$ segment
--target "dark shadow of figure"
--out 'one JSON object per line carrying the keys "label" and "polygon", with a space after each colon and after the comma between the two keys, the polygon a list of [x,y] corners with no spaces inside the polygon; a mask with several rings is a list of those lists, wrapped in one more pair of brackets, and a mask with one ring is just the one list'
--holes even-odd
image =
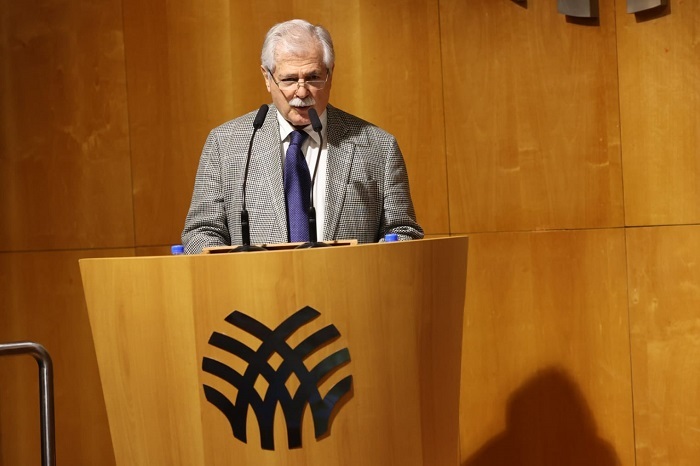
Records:
{"label": "dark shadow of figure", "polygon": [[580,391],[573,381],[563,371],[556,369],[550,369],[540,372],[529,380],[510,397],[507,408],[507,422],[506,431],[492,439],[462,464],[462,466],[620,466],[620,461],[610,444],[597,436],[595,421]]}

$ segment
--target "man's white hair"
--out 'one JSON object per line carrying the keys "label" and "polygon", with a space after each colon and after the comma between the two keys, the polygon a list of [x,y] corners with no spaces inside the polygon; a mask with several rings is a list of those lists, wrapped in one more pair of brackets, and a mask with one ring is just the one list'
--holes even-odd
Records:
{"label": "man's white hair", "polygon": [[310,43],[316,42],[321,46],[323,53],[323,61],[329,72],[333,70],[334,64],[334,52],[333,43],[329,32],[323,27],[319,25],[315,26],[305,20],[295,19],[274,25],[267,33],[262,47],[261,60],[262,66],[274,73],[276,69],[276,53],[285,52],[293,54],[300,54],[308,51]]}

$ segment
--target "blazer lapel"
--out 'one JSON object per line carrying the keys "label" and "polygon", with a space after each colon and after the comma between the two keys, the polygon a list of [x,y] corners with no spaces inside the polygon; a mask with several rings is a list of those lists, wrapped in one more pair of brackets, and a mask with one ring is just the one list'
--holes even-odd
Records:
{"label": "blazer lapel", "polygon": [[254,142],[254,156],[260,157],[263,162],[262,166],[266,168],[262,174],[271,198],[262,200],[266,204],[271,202],[276,224],[279,231],[283,232],[284,238],[279,241],[284,242],[288,236],[287,227],[287,222],[286,205],[283,186],[283,173],[280,148],[279,131],[279,124],[277,118],[277,111],[275,106],[271,105],[263,125],[256,136],[260,138],[259,145]]}
{"label": "blazer lapel", "polygon": [[346,192],[346,187],[348,183],[355,154],[356,143],[349,130],[342,113],[330,105],[327,105],[327,130],[328,157],[327,166],[327,182],[325,198],[325,209],[324,238],[335,238],[344,204]]}

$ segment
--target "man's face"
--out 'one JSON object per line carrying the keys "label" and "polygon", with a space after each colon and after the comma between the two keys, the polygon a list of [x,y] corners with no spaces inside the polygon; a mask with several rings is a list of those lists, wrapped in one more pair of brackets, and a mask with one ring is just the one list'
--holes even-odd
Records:
{"label": "man's face", "polygon": [[[308,109],[314,107],[320,116],[326,108],[329,99],[332,77],[323,62],[323,56],[321,46],[315,43],[310,43],[307,51],[302,54],[293,54],[283,51],[276,53],[276,68],[271,78],[266,68],[260,67],[265,78],[267,90],[270,92],[273,102],[283,117],[294,126],[305,126],[309,124]],[[324,81],[328,78],[321,90],[308,85],[295,85],[299,80],[308,81]],[[284,89],[285,82],[296,82],[290,89]]]}

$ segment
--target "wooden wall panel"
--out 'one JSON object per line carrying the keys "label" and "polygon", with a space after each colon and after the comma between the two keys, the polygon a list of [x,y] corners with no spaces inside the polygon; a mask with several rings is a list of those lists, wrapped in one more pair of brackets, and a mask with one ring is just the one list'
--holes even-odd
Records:
{"label": "wooden wall panel", "polygon": [[637,439],[637,466],[696,466],[700,457],[700,338],[700,267],[700,226],[679,226],[674,227],[639,228],[627,230],[630,306],[630,314],[634,391],[635,430]]}
{"label": "wooden wall panel", "polygon": [[[585,459],[607,466],[610,452],[624,465],[634,465],[631,426],[630,375],[622,348],[627,343],[623,230],[511,233],[556,228],[594,229],[630,225],[699,223],[697,148],[700,142],[700,63],[697,27],[700,22],[698,2],[670,0],[670,6],[651,15],[627,15],[623,0],[601,1],[599,23],[566,20],[552,3],[481,0],[334,1],[256,2],[214,0],[204,8],[193,0],[0,1],[0,293],[0,340],[35,339],[45,342],[58,363],[57,380],[59,463],[113,464],[84,311],[76,258],[93,254],[167,254],[169,244],[178,243],[202,145],[210,128],[270,101],[258,69],[262,36],[273,23],[300,16],[329,27],[336,43],[337,65],[331,102],[394,133],[406,157],[419,219],[429,234],[512,231],[472,236],[462,395],[462,466],[513,464],[515,450],[528,464],[579,464]],[[698,404],[695,371],[695,227],[628,230],[638,466],[689,464],[699,456],[693,414]],[[0,465],[33,464],[38,456],[36,394],[24,389],[37,383],[33,360],[0,360]],[[135,246],[136,250],[80,251],[87,248]],[[621,158],[625,163],[624,220]],[[579,459],[565,457],[588,447]],[[526,442],[510,449],[515,437]]]}
{"label": "wooden wall panel", "polygon": [[37,364],[32,357],[28,356],[0,357],[0,466],[24,465],[41,464],[41,455],[38,378]]}
{"label": "wooden wall panel", "polygon": [[[116,250],[97,251],[0,253],[0,342],[23,341],[35,341],[45,346],[53,358],[54,372],[57,463],[69,465],[112,465],[114,461],[104,402],[78,265],[78,259],[84,257],[125,256],[133,255],[133,250]],[[37,364],[28,356],[0,358],[0,466],[40,464],[40,432]]]}
{"label": "wooden wall panel", "polygon": [[[135,248],[135,256],[163,256],[172,254],[170,249],[171,245],[166,246],[159,246],[147,247]],[[173,244],[180,244],[177,242]]]}
{"label": "wooden wall panel", "polygon": [[0,251],[19,250],[133,246],[133,224],[123,47],[120,0],[103,0],[74,2],[41,0],[32,3],[0,0],[0,168],[0,219]]}
{"label": "wooden wall panel", "polygon": [[396,135],[405,154],[419,219],[427,230],[436,233],[448,233],[438,16],[436,0],[382,3],[358,0],[348,3],[305,1],[287,5],[268,0],[254,3],[217,1],[203,10],[198,2],[160,0],[154,3],[124,0],[124,8],[129,104],[134,174],[134,200],[137,246],[149,246],[174,243],[179,237],[191,196],[195,172],[205,137],[213,127],[270,101],[259,68],[261,47],[265,32],[275,23],[296,17],[325,25],[334,37],[337,65],[331,103],[379,125]]}
{"label": "wooden wall panel", "polygon": [[209,2],[204,9],[199,2],[158,0],[153,2],[123,0],[124,26],[129,96],[129,116],[131,135],[131,152],[134,176],[133,191],[136,242],[138,246],[148,246],[179,243],[185,217],[191,196],[199,155],[209,130],[230,118],[234,100],[240,99],[251,90],[237,87],[230,77],[239,71],[239,64],[231,63],[229,1]]}
{"label": "wooden wall panel", "polygon": [[461,400],[461,436],[462,466],[493,466],[500,465],[543,466],[565,465],[634,466],[634,449],[628,330],[624,233],[622,229],[561,232],[482,234],[471,235],[464,323]]}
{"label": "wooden wall panel", "polygon": [[625,212],[627,225],[687,224],[700,222],[700,161],[698,149],[700,142],[700,34],[700,4],[696,1],[672,1],[667,8],[645,15],[628,15],[623,8],[618,8],[618,45],[623,158],[625,177]]}
{"label": "wooden wall panel", "polygon": [[600,24],[569,21],[550,2],[532,1],[521,4],[511,1],[473,0],[445,0],[440,3],[441,28],[444,77],[450,217],[452,233],[607,227],[621,226],[623,222],[616,64],[614,2],[600,1]]}
{"label": "wooden wall panel", "polygon": [[338,55],[332,103],[376,124],[395,135],[406,159],[414,202],[419,221],[428,234],[449,234],[445,145],[445,125],[442,86],[442,70],[438,0],[419,0],[378,2],[365,0],[356,2],[357,13],[349,22],[342,10],[327,21],[330,31],[338,30],[334,37]]}

